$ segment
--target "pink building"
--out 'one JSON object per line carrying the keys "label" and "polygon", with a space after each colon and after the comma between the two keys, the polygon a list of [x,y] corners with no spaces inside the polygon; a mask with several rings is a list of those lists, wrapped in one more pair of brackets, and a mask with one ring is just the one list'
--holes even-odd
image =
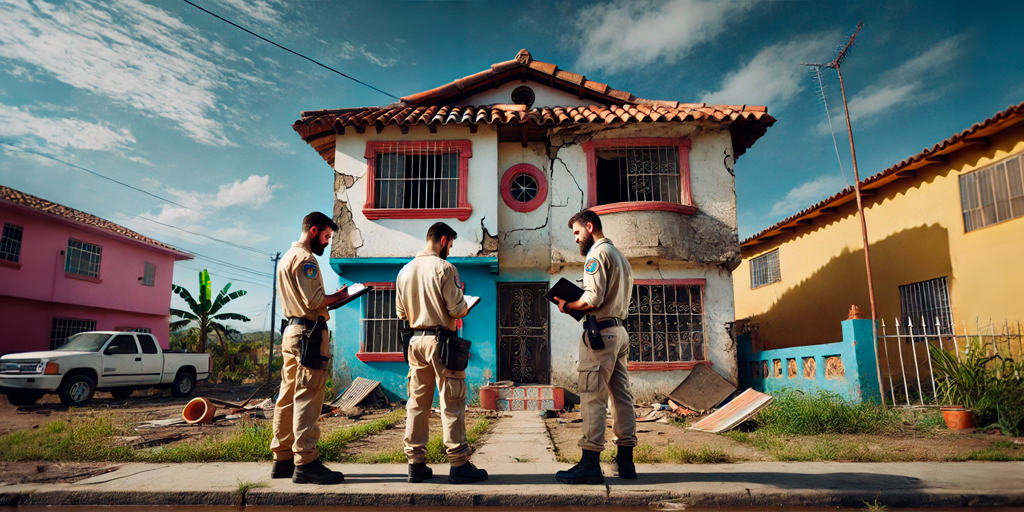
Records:
{"label": "pink building", "polygon": [[5,187],[0,186],[0,320],[0,354],[57,348],[70,335],[87,330],[115,330],[151,332],[164,348],[168,348],[172,275],[175,261],[192,259],[191,255],[101,218]]}

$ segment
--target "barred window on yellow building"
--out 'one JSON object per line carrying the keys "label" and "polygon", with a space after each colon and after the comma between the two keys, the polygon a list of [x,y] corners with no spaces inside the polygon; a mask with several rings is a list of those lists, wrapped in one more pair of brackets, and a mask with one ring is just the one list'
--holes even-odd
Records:
{"label": "barred window on yellow building", "polygon": [[986,168],[971,172],[960,176],[960,189],[965,233],[990,225],[1024,216],[1024,176],[1022,176],[1022,157],[1016,156]]}

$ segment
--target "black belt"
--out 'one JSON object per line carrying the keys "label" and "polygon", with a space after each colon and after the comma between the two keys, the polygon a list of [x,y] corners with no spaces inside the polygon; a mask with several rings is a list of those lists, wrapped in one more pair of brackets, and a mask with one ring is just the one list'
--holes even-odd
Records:
{"label": "black belt", "polygon": [[313,320],[309,320],[304,318],[298,317],[289,317],[288,320],[288,325],[300,325],[307,329],[312,329],[317,321]]}
{"label": "black belt", "polygon": [[441,332],[451,332],[447,328],[435,327],[430,328],[413,329],[413,335],[416,336],[430,334],[437,334]]}
{"label": "black belt", "polygon": [[609,319],[597,322],[598,329],[601,330],[613,327],[623,326],[623,323],[621,319],[613,318],[614,319]]}

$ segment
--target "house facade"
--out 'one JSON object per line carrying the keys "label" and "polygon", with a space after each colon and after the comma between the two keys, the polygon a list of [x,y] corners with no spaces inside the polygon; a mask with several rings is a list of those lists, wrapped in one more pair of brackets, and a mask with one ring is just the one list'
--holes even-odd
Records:
{"label": "house facade", "polygon": [[[1020,263],[1024,245],[1024,103],[1011,107],[861,182],[869,241],[877,313],[891,335],[898,320],[904,333],[913,324],[915,333],[944,334],[995,330],[1000,333],[1009,323],[1015,333],[1024,308],[1024,267]],[[764,348],[779,348],[842,341],[841,325],[851,304],[858,305],[865,318],[870,318],[862,235],[853,189],[848,188],[742,241],[742,262],[735,273],[736,315]],[[911,344],[904,344],[903,356],[928,359],[925,351],[913,354]],[[881,367],[886,368],[885,351],[880,350]]]}
{"label": "house facade", "polygon": [[0,185],[0,224],[3,230],[0,239],[0,325],[4,325],[0,343],[0,354],[53,349],[63,345],[68,336],[89,330],[120,330],[152,333],[164,349],[168,349],[169,313],[174,262],[188,259],[192,256],[104,219]]}
{"label": "house facade", "polygon": [[734,318],[731,271],[739,262],[733,163],[774,121],[763,107],[711,105],[646,100],[537,60],[524,49],[514,59],[432,90],[408,96],[389,106],[304,112],[293,128],[335,169],[335,221],[340,225],[332,243],[331,265],[345,283],[372,283],[377,290],[335,312],[335,376],[343,384],[356,375],[381,381],[388,392],[404,397],[407,368],[397,339],[403,324],[394,317],[394,283],[398,270],[423,248],[426,229],[437,220],[450,224],[459,234],[449,259],[458,268],[467,293],[483,299],[464,320],[462,335],[474,343],[467,380],[473,391],[489,381],[512,381],[518,384],[554,384],[576,392],[576,364],[582,327],[541,297],[561,277],[580,284],[584,262],[566,221],[587,206],[601,214],[605,233],[632,262],[635,284],[628,322],[632,390],[641,398],[671,391],[695,365],[706,364],[736,382],[736,354],[726,326]]}

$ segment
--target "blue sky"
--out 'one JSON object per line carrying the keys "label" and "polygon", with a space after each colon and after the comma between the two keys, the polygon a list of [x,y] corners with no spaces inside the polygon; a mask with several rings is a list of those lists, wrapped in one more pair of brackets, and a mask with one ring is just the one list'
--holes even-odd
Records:
{"label": "blue sky", "polygon": [[[523,47],[535,57],[645,98],[764,105],[779,121],[736,165],[740,237],[749,235],[845,187],[815,81],[801,62],[827,62],[859,18],[866,22],[856,49],[843,67],[862,177],[873,174],[1024,98],[1024,36],[1018,28],[1024,9],[1020,2],[822,2],[677,0],[666,2],[307,2],[276,0],[195,0],[198,4],[397,96],[423,91],[512,58]],[[269,273],[269,258],[161,226],[148,218],[268,252],[285,251],[296,236],[302,216],[310,210],[332,211],[332,171],[289,127],[301,110],[387,104],[392,99],[314,66],[178,1],[53,2],[9,0],[0,2],[0,183],[104,217],[200,255]],[[195,290],[197,269],[210,267],[215,287],[231,280],[249,293],[236,308],[254,319],[243,330],[264,328],[270,299],[270,278],[205,260],[177,264],[174,282]],[[837,81],[829,73],[826,90],[845,170],[853,179]],[[41,153],[83,166],[186,206],[168,204],[37,155]],[[324,272],[329,287],[337,284],[333,272]]]}

